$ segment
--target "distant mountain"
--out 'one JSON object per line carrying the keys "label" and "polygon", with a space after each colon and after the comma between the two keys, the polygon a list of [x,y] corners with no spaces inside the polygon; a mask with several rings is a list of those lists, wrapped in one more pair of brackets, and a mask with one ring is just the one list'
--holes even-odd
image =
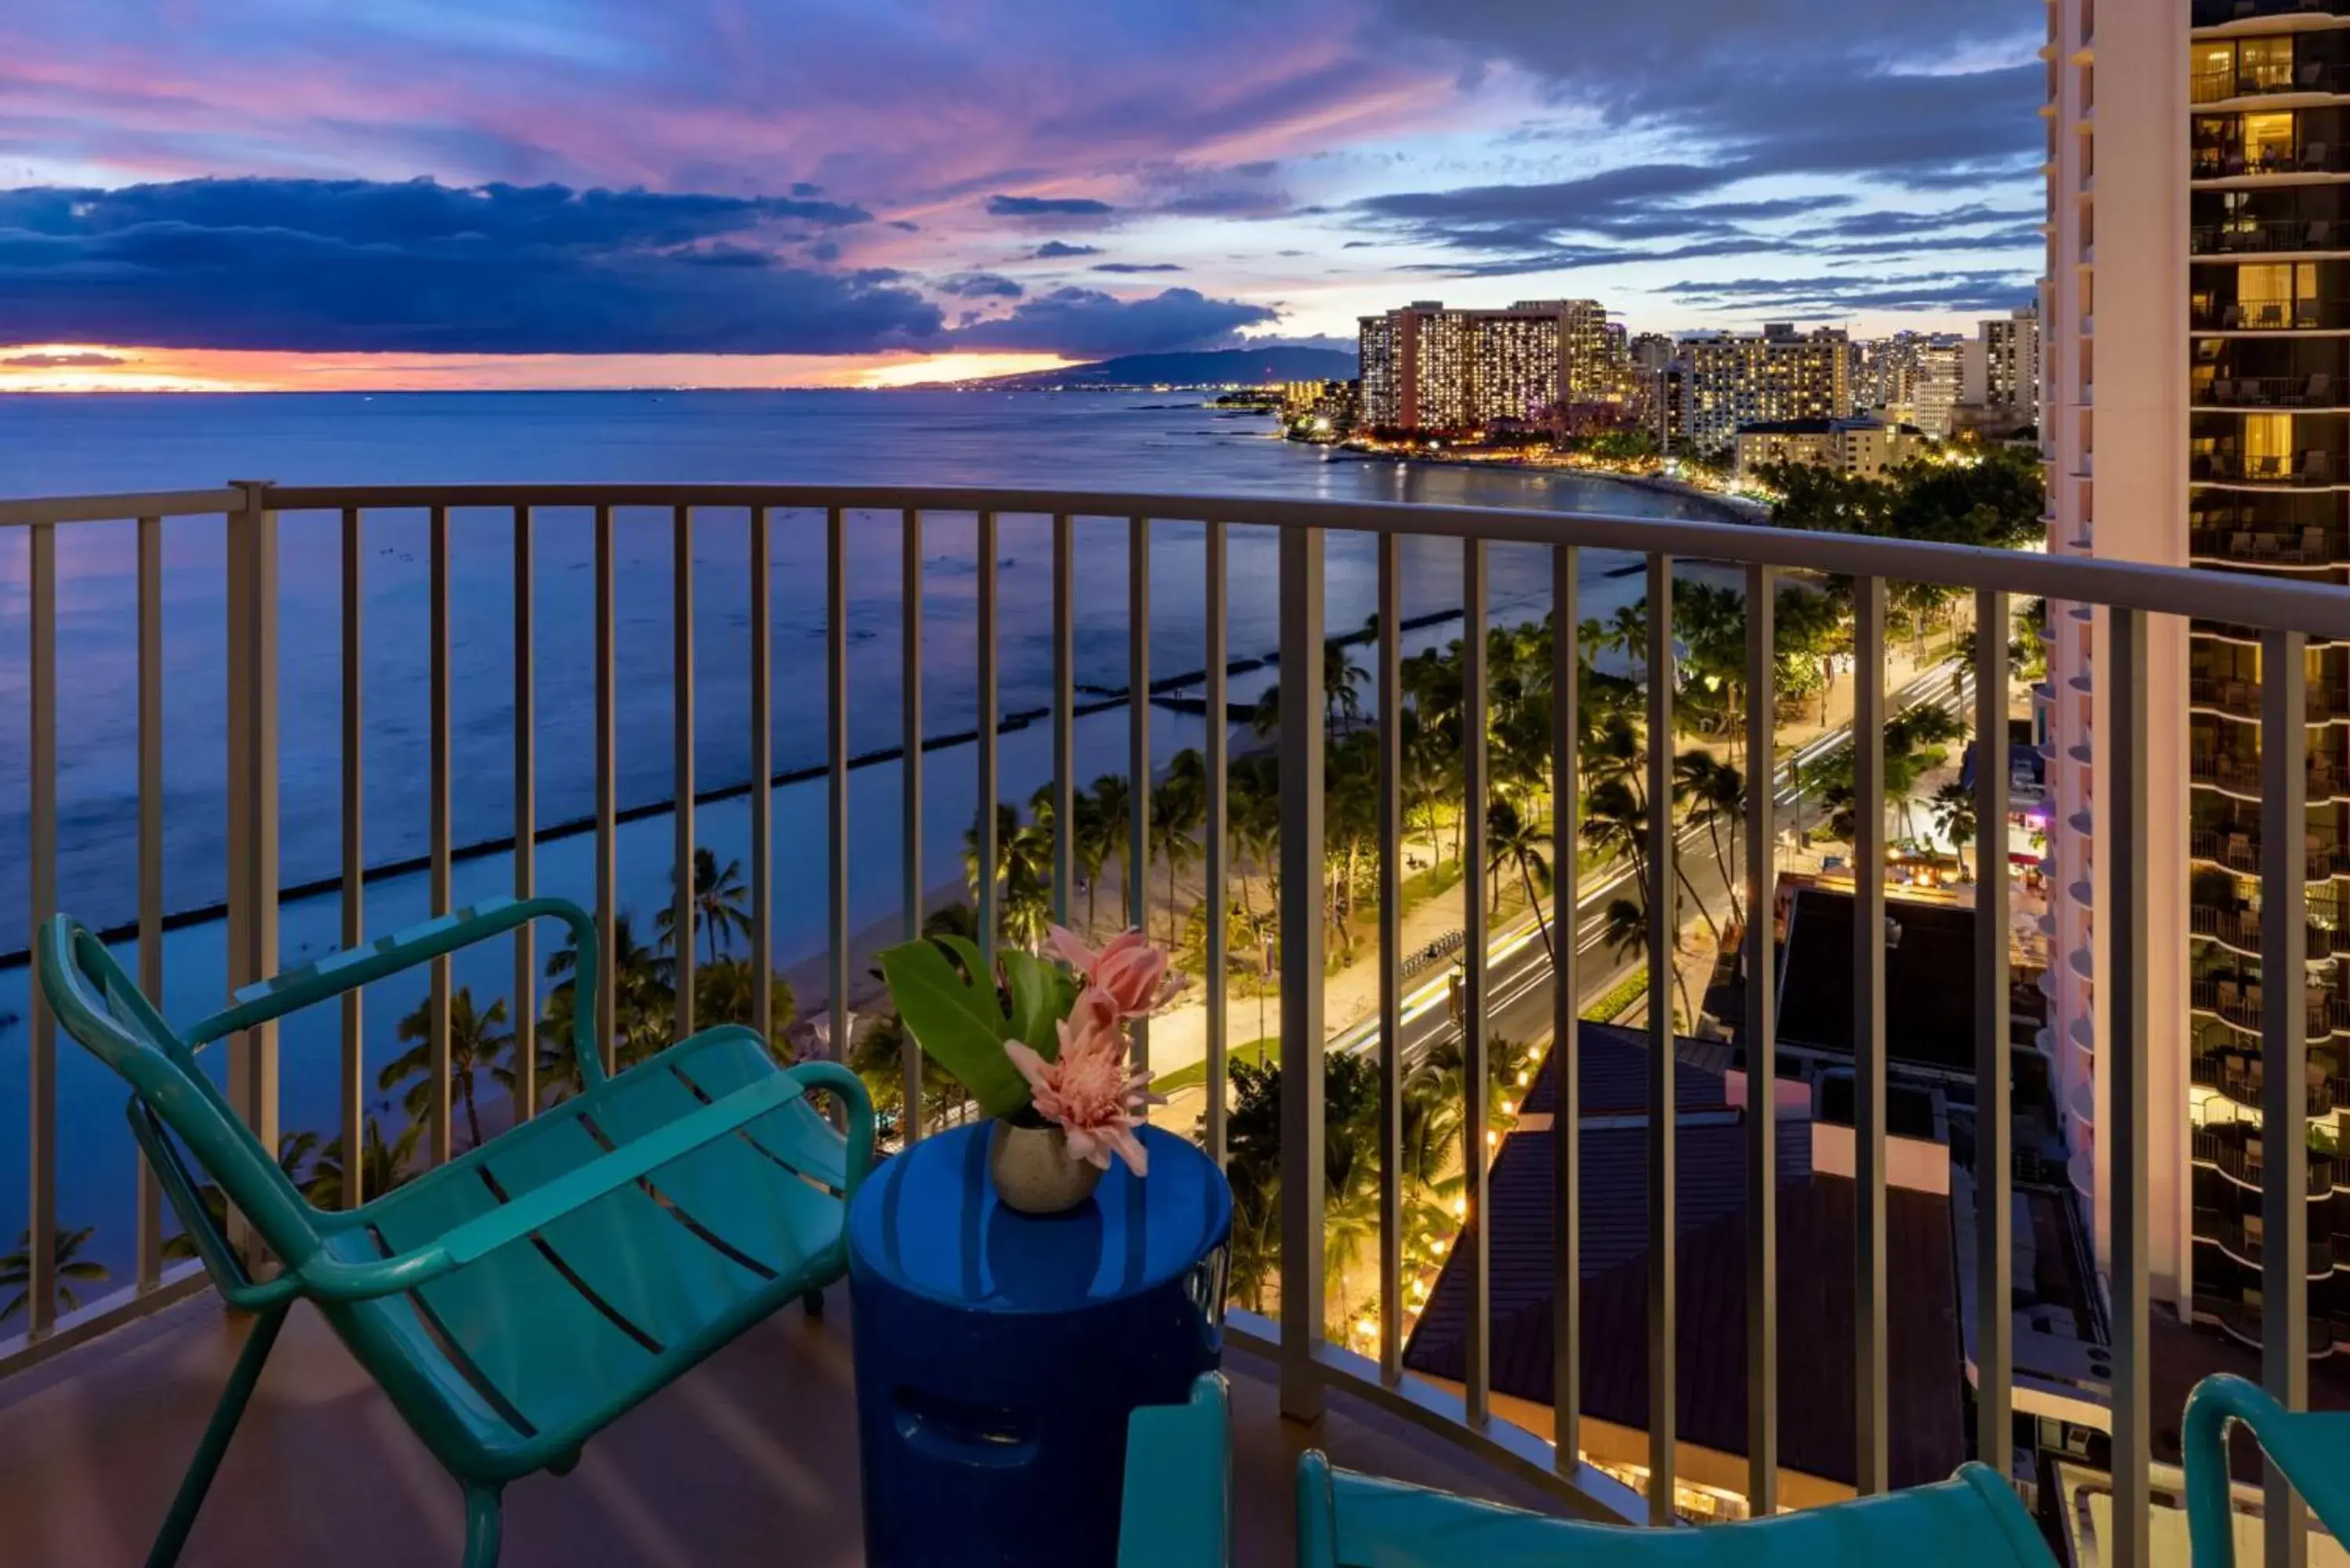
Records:
{"label": "distant mountain", "polygon": [[1263,348],[1123,356],[1085,365],[990,379],[977,384],[1005,389],[1170,385],[1258,385],[1294,380],[1353,379],[1357,373],[1357,357],[1352,353],[1320,348],[1270,347]]}

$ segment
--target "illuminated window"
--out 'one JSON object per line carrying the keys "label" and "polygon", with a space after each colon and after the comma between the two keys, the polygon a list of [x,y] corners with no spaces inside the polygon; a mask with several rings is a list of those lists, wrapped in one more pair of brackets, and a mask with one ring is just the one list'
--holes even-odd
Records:
{"label": "illuminated window", "polygon": [[2295,117],[2290,113],[2262,113],[2243,116],[2243,149],[2248,161],[2253,165],[2291,160],[2294,146]]}
{"label": "illuminated window", "polygon": [[2244,451],[2248,460],[2272,460],[2278,464],[2286,464],[2293,450],[2292,436],[2293,417],[2285,412],[2246,415],[2243,421]]}

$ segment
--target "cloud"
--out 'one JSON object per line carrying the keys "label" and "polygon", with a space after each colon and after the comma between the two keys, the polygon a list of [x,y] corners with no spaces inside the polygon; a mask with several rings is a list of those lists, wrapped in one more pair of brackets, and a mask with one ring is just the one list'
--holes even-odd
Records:
{"label": "cloud", "polygon": [[1024,286],[1014,279],[994,273],[976,272],[954,275],[941,281],[937,286],[941,292],[961,297],[996,297],[1017,298],[1025,293]]}
{"label": "cloud", "polygon": [[131,363],[129,358],[99,351],[78,351],[74,352],[35,352],[0,358],[0,366],[33,369],[68,369],[115,367]]}
{"label": "cloud", "polygon": [[1238,328],[1274,321],[1276,311],[1233,300],[1210,298],[1190,288],[1170,288],[1148,298],[1124,301],[1101,291],[1068,286],[1025,300],[1005,316],[965,325],[951,335],[956,348],[972,349],[1052,351],[1088,358],[1232,347]]}
{"label": "cloud", "polygon": [[36,188],[0,192],[0,297],[9,301],[8,327],[23,341],[88,341],[255,350],[484,353],[842,353],[923,345],[944,328],[940,311],[886,269],[828,271],[794,258],[824,235],[867,221],[862,208],[817,200],[536,187],[249,179],[190,181],[110,190]]}
{"label": "cloud", "polygon": [[1180,272],[1185,270],[1180,265],[1168,263],[1148,264],[1113,262],[1096,264],[1090,269],[1097,272],[1115,274],[1146,274]]}
{"label": "cloud", "polygon": [[1799,316],[1845,316],[1859,310],[1973,312],[2001,311],[2033,299],[2032,284],[2020,274],[2000,271],[1970,271],[1910,276],[1831,275],[1788,278],[1746,277],[1726,280],[1690,280],[1666,285],[1659,291],[1707,308],[1785,311]]}
{"label": "cloud", "polygon": [[1079,257],[1102,254],[1102,247],[1067,243],[1057,240],[1045,242],[1033,254],[1034,259],[1061,259]]}
{"label": "cloud", "polygon": [[1024,219],[1052,217],[1107,217],[1117,211],[1109,203],[1090,198],[1046,198],[997,194],[990,197],[984,208],[990,216]]}

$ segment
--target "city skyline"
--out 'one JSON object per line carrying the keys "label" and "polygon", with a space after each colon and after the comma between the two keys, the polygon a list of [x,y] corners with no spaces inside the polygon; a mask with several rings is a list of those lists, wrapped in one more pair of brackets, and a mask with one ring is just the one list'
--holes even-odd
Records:
{"label": "city skyline", "polygon": [[1770,318],[1881,331],[1950,328],[2028,300],[2038,266],[2038,10],[2017,3],[1964,16],[1769,3],[1720,15],[1693,0],[1574,19],[1505,5],[1319,4],[1281,12],[1212,4],[1163,16],[1066,6],[691,6],[654,16],[604,4],[553,18],[517,0],[462,9],[421,0],[328,18],[266,0],[194,16],[161,0],[31,0],[0,24],[0,387],[308,388],[846,384],[980,375],[1118,355],[1277,341],[1351,341],[1357,317],[1431,294],[1480,308],[1529,297],[1599,297],[1631,331],[1752,327]]}

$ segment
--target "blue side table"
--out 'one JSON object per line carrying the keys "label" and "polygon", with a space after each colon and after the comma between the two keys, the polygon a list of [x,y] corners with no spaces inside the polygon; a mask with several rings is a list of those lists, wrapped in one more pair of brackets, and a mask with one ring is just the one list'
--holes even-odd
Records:
{"label": "blue side table", "polygon": [[1183,1403],[1193,1377],[1220,1362],[1231,1194],[1222,1174],[1189,1141],[1146,1127],[1150,1175],[1139,1181],[1115,1160],[1089,1202],[1065,1215],[1035,1219],[1001,1206],[987,1174],[988,1126],[984,1122],[931,1137],[882,1164],[858,1193],[847,1223],[868,1563],[876,1565],[1111,1565],[1115,1563],[1128,1417],[1136,1407]]}

